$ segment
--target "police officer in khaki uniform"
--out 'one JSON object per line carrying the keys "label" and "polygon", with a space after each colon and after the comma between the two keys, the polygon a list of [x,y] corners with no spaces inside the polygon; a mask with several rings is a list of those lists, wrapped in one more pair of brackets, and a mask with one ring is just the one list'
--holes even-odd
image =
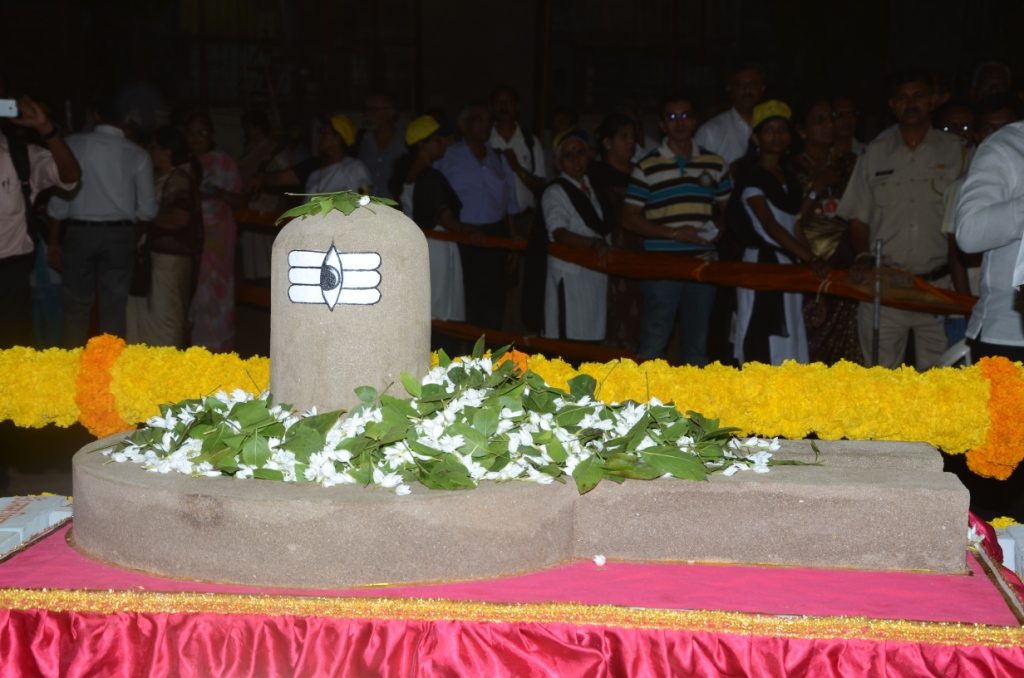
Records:
{"label": "police officer in khaki uniform", "polygon": [[[869,144],[857,163],[837,213],[851,222],[851,235],[861,271],[872,264],[874,242],[880,239],[883,244],[883,264],[912,273],[939,287],[950,288],[949,261],[951,250],[948,237],[941,230],[944,208],[943,192],[963,171],[967,155],[962,138],[931,128],[931,114],[936,104],[933,80],[927,72],[911,71],[896,77],[891,81],[889,106],[898,123]],[[882,306],[879,345],[879,365],[892,368],[902,363],[910,330],[914,330],[916,367],[921,370],[934,366],[948,345],[942,316],[903,310]],[[870,360],[873,319],[872,303],[861,303],[858,317],[859,339],[866,361]]]}

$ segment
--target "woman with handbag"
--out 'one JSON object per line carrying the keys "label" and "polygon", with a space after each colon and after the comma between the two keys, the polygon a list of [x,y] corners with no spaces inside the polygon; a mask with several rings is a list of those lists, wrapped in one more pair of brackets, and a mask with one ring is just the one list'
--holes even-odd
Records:
{"label": "woman with handbag", "polygon": [[[857,158],[853,152],[839,150],[836,144],[835,113],[829,100],[824,97],[810,100],[798,115],[795,128],[802,144],[802,151],[792,159],[792,169],[800,183],[804,195],[810,197],[814,204],[813,209],[801,223],[801,230],[814,255],[833,268],[848,268],[854,262],[854,253],[849,233],[849,223],[836,214],[840,200],[851,175]],[[859,302],[823,293],[806,296],[803,309],[810,361],[831,364],[844,360],[859,364],[864,361],[857,333],[857,311]]]}

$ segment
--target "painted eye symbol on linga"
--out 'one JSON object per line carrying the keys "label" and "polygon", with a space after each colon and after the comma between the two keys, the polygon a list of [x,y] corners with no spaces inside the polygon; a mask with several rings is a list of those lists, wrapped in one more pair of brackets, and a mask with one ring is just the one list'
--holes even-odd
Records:
{"label": "painted eye symbol on linga", "polygon": [[327,251],[303,250],[294,250],[289,253],[289,300],[295,303],[314,304],[326,304],[331,311],[337,304],[367,305],[376,304],[382,296],[378,288],[381,281],[381,275],[378,270],[381,264],[380,254],[372,252],[350,253],[339,253],[333,244]]}
{"label": "painted eye symbol on linga", "polygon": [[344,276],[341,267],[341,261],[336,249],[333,244],[325,256],[320,271],[320,286],[324,301],[332,311],[340,296]]}

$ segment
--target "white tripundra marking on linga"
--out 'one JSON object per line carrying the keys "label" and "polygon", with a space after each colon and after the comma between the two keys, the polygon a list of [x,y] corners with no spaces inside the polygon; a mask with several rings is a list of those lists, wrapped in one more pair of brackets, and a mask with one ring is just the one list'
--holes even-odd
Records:
{"label": "white tripundra marking on linga", "polygon": [[381,264],[381,256],[376,252],[339,253],[333,244],[328,251],[293,250],[289,254],[289,284],[288,295],[291,302],[309,304],[326,304],[331,311],[337,304],[363,305],[376,304],[382,296],[378,288],[381,281],[381,275],[378,270]]}

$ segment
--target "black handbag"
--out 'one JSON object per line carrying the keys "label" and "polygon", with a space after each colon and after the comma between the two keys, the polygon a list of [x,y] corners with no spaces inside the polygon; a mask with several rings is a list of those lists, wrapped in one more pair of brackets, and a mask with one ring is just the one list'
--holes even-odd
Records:
{"label": "black handbag", "polygon": [[147,238],[143,236],[137,242],[129,294],[135,297],[147,297],[151,291],[152,281],[152,260]]}

